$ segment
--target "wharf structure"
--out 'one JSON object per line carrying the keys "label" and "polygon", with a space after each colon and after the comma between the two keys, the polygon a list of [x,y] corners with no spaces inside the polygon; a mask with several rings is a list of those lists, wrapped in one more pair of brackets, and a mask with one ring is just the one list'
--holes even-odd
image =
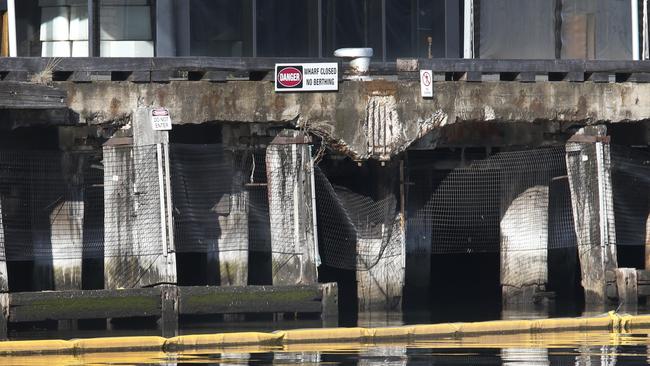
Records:
{"label": "wharf structure", "polygon": [[[586,34],[583,44],[546,12],[545,1],[532,11],[548,15],[553,37],[542,38],[534,49],[517,37],[520,54],[489,42],[505,33],[490,32],[491,7],[475,2],[444,2],[443,38],[418,43],[425,30],[410,36],[412,50],[396,52],[389,33],[384,32],[369,71],[361,75],[339,59],[325,57],[337,43],[331,32],[309,33],[300,50],[285,49],[273,38],[277,53],[257,39],[258,31],[239,40],[197,39],[193,42],[178,41],[183,34],[192,40],[192,28],[165,33],[165,20],[179,4],[162,1],[125,6],[95,2],[33,2],[33,10],[41,8],[39,48],[34,46],[29,22],[16,38],[13,56],[49,56],[0,58],[0,253],[0,283],[8,322],[148,315],[159,316],[174,330],[178,314],[255,312],[240,300],[257,298],[266,305],[259,312],[335,314],[337,287],[318,283],[337,282],[340,311],[398,313],[406,307],[436,308],[452,299],[492,299],[506,310],[516,304],[532,305],[557,301],[603,305],[614,300],[632,304],[650,294],[646,248],[648,241],[648,114],[650,61],[639,60],[647,40],[633,27],[620,33],[631,43],[621,49],[592,47],[591,37],[600,45],[612,45],[612,34],[588,26],[595,13],[563,10]],[[274,89],[276,63],[337,62],[338,91],[278,93]],[[102,31],[101,9],[127,14],[132,8],[155,16],[144,35],[119,37]],[[85,53],[76,54],[70,13],[86,9]],[[171,117],[172,130],[154,130],[151,115],[164,107]],[[42,14],[55,11],[68,21],[68,38],[55,36],[56,23]],[[433,97],[421,96],[420,70],[432,71]],[[273,28],[257,9],[237,8],[235,13],[254,14],[252,21]],[[63,298],[85,299],[68,303],[76,311],[49,306]],[[621,18],[640,17],[628,5]],[[139,298],[137,308],[122,297]],[[126,52],[135,46],[147,56]],[[328,4],[306,1],[322,10]]]}

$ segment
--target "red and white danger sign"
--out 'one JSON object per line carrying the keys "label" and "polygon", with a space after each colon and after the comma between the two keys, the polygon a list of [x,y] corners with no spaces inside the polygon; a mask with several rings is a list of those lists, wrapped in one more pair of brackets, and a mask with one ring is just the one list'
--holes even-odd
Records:
{"label": "red and white danger sign", "polygon": [[433,77],[432,70],[420,70],[420,76],[421,96],[424,98],[429,98],[433,97]]}
{"label": "red and white danger sign", "polygon": [[302,64],[275,64],[275,92],[281,92],[318,91],[338,91],[338,63],[304,63]]}

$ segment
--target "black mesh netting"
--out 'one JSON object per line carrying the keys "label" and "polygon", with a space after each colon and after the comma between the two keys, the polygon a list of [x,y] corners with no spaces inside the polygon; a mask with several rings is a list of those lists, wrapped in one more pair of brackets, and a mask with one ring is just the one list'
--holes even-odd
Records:
{"label": "black mesh netting", "polygon": [[180,252],[206,252],[229,251],[264,251],[270,247],[269,216],[266,183],[266,169],[263,150],[226,150],[222,144],[201,145],[179,144],[171,144],[170,148],[173,210],[174,215],[176,250]]}
{"label": "black mesh netting", "polygon": [[[436,171],[438,178],[417,188],[422,198],[417,210],[409,211],[405,223],[400,214],[398,194],[387,194],[377,199],[331,183],[326,173],[314,168],[319,251],[323,263],[336,268],[368,270],[382,258],[402,255],[406,239],[411,251],[428,245],[434,254],[552,249],[577,246],[577,235],[596,237],[591,228],[575,230],[564,146],[522,151],[503,152],[450,171]],[[161,148],[154,145],[135,147],[106,147],[102,150],[72,152],[0,151],[0,205],[2,224],[0,239],[5,244],[6,258],[12,262],[37,258],[69,258],[160,254],[165,248],[159,237],[162,230],[161,201],[166,199],[165,174],[161,174]],[[228,151],[221,145],[192,145],[170,144],[172,213],[174,225],[174,247],[176,251],[199,252],[236,250],[271,251],[269,200],[266,183],[265,150]],[[645,245],[650,198],[650,153],[641,149],[611,145],[611,185],[598,188],[611,196],[612,207],[606,207],[605,217],[615,221],[615,240],[618,245]],[[582,159],[578,151],[569,150],[568,157]]]}
{"label": "black mesh netting", "polygon": [[331,184],[324,173],[317,167],[315,171],[317,218],[318,226],[318,236],[321,260],[324,264],[337,268],[366,270],[372,268],[380,259],[395,256],[402,254],[404,237],[399,227],[402,223],[401,218],[398,214],[398,203],[396,197],[391,194],[378,200],[354,192],[347,188]]}
{"label": "black mesh netting", "polygon": [[201,145],[173,144],[170,146],[172,189],[176,245],[176,250],[180,252],[207,252],[249,250],[258,251],[267,251],[270,247],[269,210],[266,183],[266,170],[264,150],[226,150],[222,144]]}

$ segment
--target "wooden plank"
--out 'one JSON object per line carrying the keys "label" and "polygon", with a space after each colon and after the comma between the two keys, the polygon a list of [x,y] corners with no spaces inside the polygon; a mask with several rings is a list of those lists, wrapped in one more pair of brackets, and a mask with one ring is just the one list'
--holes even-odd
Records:
{"label": "wooden plank", "polygon": [[320,285],[299,285],[295,286],[233,286],[221,287],[183,286],[179,287],[179,314],[218,314],[241,313],[269,313],[292,312],[321,312],[322,308],[321,300],[323,296]]}
{"label": "wooden plank", "polygon": [[320,285],[322,290],[322,296],[321,303],[322,301],[321,317],[324,327],[334,327],[338,326],[338,288],[337,283],[325,283]]}
{"label": "wooden plank", "polygon": [[145,82],[147,83],[151,81],[151,72],[149,71],[133,71],[127,79],[128,81],[137,82]]}
{"label": "wooden plank", "polygon": [[41,84],[16,82],[2,82],[0,85],[0,108],[5,109],[13,108],[14,109],[46,109],[67,108],[66,104],[67,92],[63,90]]}
{"label": "wooden plank", "polygon": [[584,72],[578,71],[574,71],[572,72],[568,72],[567,75],[566,79],[569,81],[574,82],[584,82],[585,80],[585,76]]}
{"label": "wooden plank", "polygon": [[8,340],[8,325],[9,303],[9,293],[0,293],[0,340]]}
{"label": "wooden plank", "polygon": [[13,322],[73,319],[112,318],[142,316],[161,316],[161,293],[159,288],[144,288],[142,289],[107,290],[87,290],[65,291],[10,293],[9,321]]}
{"label": "wooden plank", "polygon": [[[12,58],[0,59],[0,71],[24,71],[33,73],[42,71],[49,65],[60,71],[169,71],[177,70],[196,71],[240,70],[251,71],[273,71],[275,63],[338,62],[344,72],[348,69],[347,62],[337,58],[282,58],[260,57],[255,58],[207,57],[119,58],[63,58],[55,60],[48,58],[30,58],[18,57]],[[650,73],[650,62],[644,61],[575,60],[493,60],[471,59],[418,59],[417,63],[421,69],[430,69],[436,72],[468,72],[472,71],[486,73],[515,72],[556,73],[581,72],[592,73]],[[399,60],[395,62],[372,62],[370,66],[370,74],[381,74],[413,71],[414,62],[410,60]]]}
{"label": "wooden plank", "polygon": [[161,298],[161,316],[158,321],[163,337],[172,337],[177,335],[179,329],[178,310],[178,287],[174,285],[162,285],[158,287],[162,290],[160,294]]}
{"label": "wooden plank", "polygon": [[594,82],[601,83],[605,83],[609,82],[609,78],[610,74],[605,72],[595,72],[590,74],[589,80]]}
{"label": "wooden plank", "polygon": [[636,305],[638,300],[637,275],[636,269],[632,268],[618,268],[615,270],[616,276],[616,282],[617,286],[619,303],[627,305]]}

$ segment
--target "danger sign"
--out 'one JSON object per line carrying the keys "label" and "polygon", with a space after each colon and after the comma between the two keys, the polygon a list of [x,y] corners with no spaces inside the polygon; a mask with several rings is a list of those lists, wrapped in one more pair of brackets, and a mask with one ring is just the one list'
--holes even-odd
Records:
{"label": "danger sign", "polygon": [[151,122],[153,130],[157,131],[172,130],[172,123],[170,115],[168,109],[164,108],[155,108],[151,110],[150,117]]}
{"label": "danger sign", "polygon": [[420,70],[420,76],[421,96],[424,98],[429,98],[433,97],[433,77],[432,70]]}
{"label": "danger sign", "polygon": [[338,63],[304,63],[302,64],[275,64],[275,92],[281,92],[319,91],[338,91]]}

